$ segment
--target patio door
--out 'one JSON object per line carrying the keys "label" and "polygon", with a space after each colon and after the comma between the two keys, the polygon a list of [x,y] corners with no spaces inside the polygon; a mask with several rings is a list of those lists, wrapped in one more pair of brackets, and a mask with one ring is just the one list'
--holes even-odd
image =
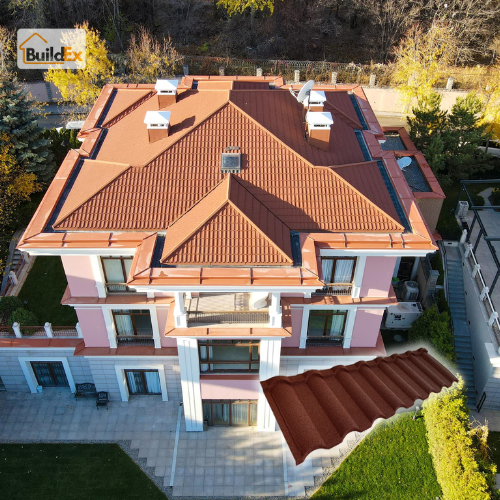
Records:
{"label": "patio door", "polygon": [[69,387],[69,385],[62,362],[31,362],[31,365],[39,385],[43,387]]}
{"label": "patio door", "polygon": [[161,394],[161,388],[158,370],[125,370],[129,392],[132,395],[157,395]]}

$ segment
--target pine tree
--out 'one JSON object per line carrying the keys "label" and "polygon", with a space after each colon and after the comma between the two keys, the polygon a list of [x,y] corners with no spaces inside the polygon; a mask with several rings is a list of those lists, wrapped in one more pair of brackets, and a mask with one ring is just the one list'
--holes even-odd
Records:
{"label": "pine tree", "polygon": [[13,154],[17,163],[27,172],[34,173],[39,181],[45,183],[51,179],[55,166],[49,146],[49,141],[42,137],[43,130],[38,125],[37,120],[40,110],[34,101],[29,97],[15,78],[7,76],[0,78],[0,135],[10,137],[13,145]]}
{"label": "pine tree", "polygon": [[431,94],[419,100],[416,107],[412,109],[413,116],[409,116],[407,119],[410,130],[409,134],[413,142],[417,148],[423,151],[427,150],[432,140],[443,131],[446,120],[446,112],[441,111],[440,107],[442,98],[440,94],[432,93]]}

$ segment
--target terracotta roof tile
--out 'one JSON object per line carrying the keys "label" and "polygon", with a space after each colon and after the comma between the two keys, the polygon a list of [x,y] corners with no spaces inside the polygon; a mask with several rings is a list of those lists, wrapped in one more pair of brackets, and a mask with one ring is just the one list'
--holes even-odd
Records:
{"label": "terracotta roof tile", "polygon": [[126,89],[114,90],[108,103],[109,108],[107,111],[103,126],[108,126],[111,121],[116,117],[132,107],[136,102],[142,102],[142,99],[146,97],[150,97],[155,94],[152,90],[141,88],[132,88],[130,89]]}
{"label": "terracotta roof tile", "polygon": [[[83,229],[164,230],[219,183],[224,178],[220,171],[220,155],[227,146],[239,146],[243,159],[242,171],[238,175],[241,185],[279,219],[292,230],[366,232],[401,232],[403,228],[396,219],[386,214],[329,168],[314,168],[235,106],[229,102],[182,137],[143,168],[131,168],[73,212],[64,223],[68,226]],[[125,126],[134,112],[110,128],[97,159],[106,158],[112,151],[103,150],[108,140],[124,147],[115,155],[125,159],[130,149],[148,150],[143,145],[144,139],[140,140],[141,148],[137,148]],[[126,136],[121,139],[109,136],[117,131],[123,132]],[[176,107],[172,109],[172,117],[178,112]],[[167,148],[171,137],[164,139]],[[210,92],[211,96],[217,96],[219,92]],[[197,97],[201,93],[195,93],[189,99]],[[195,107],[199,100],[191,102]],[[260,92],[249,92],[256,96]],[[153,146],[164,140],[148,145]]]}
{"label": "terracotta roof tile", "polygon": [[443,387],[450,387],[457,378],[423,349],[402,354],[394,354],[389,357],[379,357],[370,361],[361,361],[349,366],[336,366],[327,370],[311,370],[299,375],[290,377],[277,376],[260,383],[297,464],[301,464],[312,450],[322,448],[329,449],[341,443],[347,434],[353,431],[362,432],[370,427],[377,418],[388,418],[394,415],[397,409],[411,407],[417,399],[426,399],[431,392],[439,393]]}
{"label": "terracotta roof tile", "polygon": [[232,175],[228,175],[224,180],[168,228],[166,236],[162,262],[170,264],[215,265],[289,265],[293,264],[289,229],[243,187]]}

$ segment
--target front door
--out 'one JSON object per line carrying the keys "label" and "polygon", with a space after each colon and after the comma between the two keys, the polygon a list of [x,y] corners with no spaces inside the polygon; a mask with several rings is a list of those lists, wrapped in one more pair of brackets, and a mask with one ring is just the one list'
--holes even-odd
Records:
{"label": "front door", "polygon": [[69,385],[62,362],[30,362],[39,385],[43,387],[69,387]]}
{"label": "front door", "polygon": [[158,370],[125,370],[129,392],[129,394],[157,395],[161,393],[161,388]]}

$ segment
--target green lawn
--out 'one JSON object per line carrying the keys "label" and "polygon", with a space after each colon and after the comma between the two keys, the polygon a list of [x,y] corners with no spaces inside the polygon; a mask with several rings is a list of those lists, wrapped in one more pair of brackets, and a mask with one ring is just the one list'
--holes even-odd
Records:
{"label": "green lawn", "polygon": [[312,498],[316,500],[348,500],[410,500],[433,499],[441,496],[441,490],[436,478],[426,440],[424,419],[420,417],[413,421],[411,413],[396,416],[380,424],[376,428],[349,456],[321,487]]}
{"label": "green lawn", "polygon": [[156,486],[116,444],[0,444],[0,477],[2,498],[13,500],[35,499],[40,500],[79,500],[98,499],[115,500],[130,499],[164,500],[167,498]]}
{"label": "green lawn", "polygon": [[74,326],[77,322],[77,316],[72,307],[60,305],[60,303],[67,284],[65,273],[59,256],[54,257],[38,256],[19,294],[19,298],[23,301],[27,300],[29,309],[37,316],[40,325],[49,322],[56,326]]}

